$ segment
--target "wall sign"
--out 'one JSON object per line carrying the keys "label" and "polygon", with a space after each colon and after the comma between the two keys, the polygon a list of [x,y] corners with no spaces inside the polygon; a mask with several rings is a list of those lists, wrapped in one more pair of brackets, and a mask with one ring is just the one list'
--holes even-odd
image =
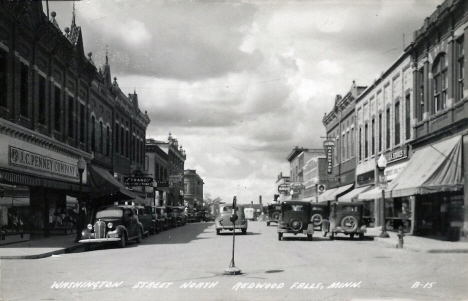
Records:
{"label": "wall sign", "polygon": [[389,163],[403,159],[408,157],[408,148],[405,144],[405,146],[401,147],[401,149],[388,153],[386,155],[387,162]]}
{"label": "wall sign", "polygon": [[362,185],[371,184],[374,182],[375,178],[375,171],[374,170],[358,175],[357,177],[357,181],[358,185]]}
{"label": "wall sign", "polygon": [[56,174],[64,176],[73,177],[78,178],[78,173],[77,166],[73,164],[68,163],[38,154],[11,146],[9,148],[9,163],[10,165],[23,167],[40,171],[45,171]]}
{"label": "wall sign", "polygon": [[153,185],[153,179],[150,177],[124,177],[124,181],[126,186],[148,186],[152,187]]}

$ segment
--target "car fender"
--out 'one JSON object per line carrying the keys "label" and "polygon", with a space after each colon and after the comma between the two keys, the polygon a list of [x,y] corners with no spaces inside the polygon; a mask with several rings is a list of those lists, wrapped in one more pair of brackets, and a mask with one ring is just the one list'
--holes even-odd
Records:
{"label": "car fender", "polygon": [[116,230],[115,230],[120,237],[123,233],[127,232],[126,231],[126,227],[122,225],[118,225],[116,228]]}
{"label": "car fender", "polygon": [[314,225],[313,223],[309,223],[307,227],[306,233],[309,234],[314,234]]}

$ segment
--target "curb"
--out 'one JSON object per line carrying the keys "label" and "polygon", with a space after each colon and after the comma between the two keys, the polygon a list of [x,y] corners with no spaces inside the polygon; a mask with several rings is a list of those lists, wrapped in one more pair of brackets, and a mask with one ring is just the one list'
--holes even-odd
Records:
{"label": "curb", "polygon": [[[464,249],[436,249],[438,248],[430,249],[420,248],[420,247],[404,245],[403,248],[404,249],[419,252],[436,254],[447,253],[468,253],[468,248]],[[380,239],[380,238],[376,236],[374,240],[380,243],[390,245],[394,247],[398,244],[394,242],[385,238],[384,239]]]}
{"label": "curb", "polygon": [[37,259],[49,257],[53,255],[57,255],[72,252],[78,249],[84,247],[81,245],[76,245],[69,247],[55,250],[55,251],[48,252],[40,254],[28,255],[13,255],[9,256],[9,255],[4,256],[0,256],[0,259]]}

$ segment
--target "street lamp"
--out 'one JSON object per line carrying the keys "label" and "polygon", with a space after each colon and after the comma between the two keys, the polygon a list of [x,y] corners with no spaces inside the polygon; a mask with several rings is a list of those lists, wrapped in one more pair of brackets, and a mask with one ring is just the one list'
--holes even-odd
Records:
{"label": "street lamp", "polygon": [[377,162],[377,166],[382,175],[379,180],[379,185],[381,186],[382,194],[382,202],[383,216],[382,229],[381,233],[379,237],[384,238],[389,238],[389,235],[386,230],[386,216],[385,195],[385,190],[383,185],[382,185],[385,180],[384,173],[384,171],[387,165],[387,161],[385,155],[382,153]]}
{"label": "street lamp", "polygon": [[75,242],[78,242],[81,238],[81,232],[85,218],[86,217],[83,217],[81,212],[84,208],[81,208],[82,195],[82,183],[83,173],[86,167],[86,162],[81,156],[77,163],[77,166],[79,174],[79,188],[78,209],[78,213],[76,227],[77,227],[76,232],[76,237]]}

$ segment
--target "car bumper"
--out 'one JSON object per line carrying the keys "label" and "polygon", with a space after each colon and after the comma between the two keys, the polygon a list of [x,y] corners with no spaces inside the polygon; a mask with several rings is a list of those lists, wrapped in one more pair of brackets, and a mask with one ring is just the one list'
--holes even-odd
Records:
{"label": "car bumper", "polygon": [[92,238],[87,238],[89,239],[85,239],[79,240],[79,243],[98,243],[113,242],[117,242],[121,240],[120,238],[102,238],[98,239]]}
{"label": "car bumper", "polygon": [[277,231],[278,233],[282,233],[305,234],[314,234],[314,226],[311,224],[309,224],[307,229],[301,230],[296,231],[289,228],[285,228],[281,227],[278,226]]}
{"label": "car bumper", "polygon": [[241,225],[235,225],[235,229],[231,224],[230,226],[226,226],[218,224],[216,224],[216,228],[218,231],[218,229],[222,230],[224,229],[228,230],[237,229],[247,229],[247,224]]}

